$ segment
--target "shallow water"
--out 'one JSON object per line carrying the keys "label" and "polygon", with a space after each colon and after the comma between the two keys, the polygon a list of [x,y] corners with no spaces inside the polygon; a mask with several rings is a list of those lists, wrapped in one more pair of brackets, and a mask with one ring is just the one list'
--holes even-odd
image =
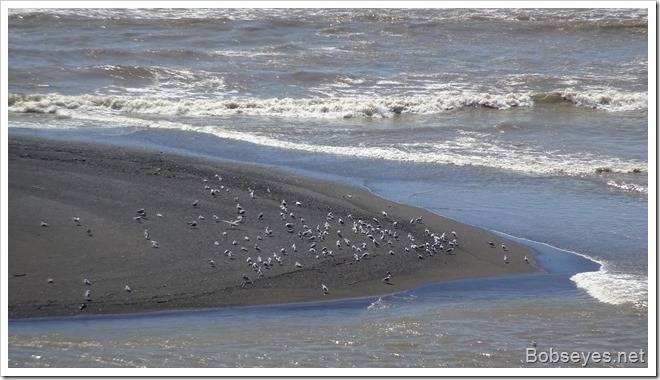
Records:
{"label": "shallow water", "polygon": [[[226,9],[154,10],[12,10],[9,15],[9,134],[117,144],[275,167],[306,176],[361,186],[388,199],[425,208],[442,215],[518,238],[538,249],[548,274],[443,283],[385,297],[312,304],[112,317],[13,321],[9,323],[9,367],[526,367],[525,350],[536,340],[539,350],[615,352],[648,351],[649,194],[648,161],[649,151],[647,9],[614,9],[282,10]],[[587,365],[645,367],[646,363],[599,363]],[[535,363],[539,366],[582,366],[578,363]]]}

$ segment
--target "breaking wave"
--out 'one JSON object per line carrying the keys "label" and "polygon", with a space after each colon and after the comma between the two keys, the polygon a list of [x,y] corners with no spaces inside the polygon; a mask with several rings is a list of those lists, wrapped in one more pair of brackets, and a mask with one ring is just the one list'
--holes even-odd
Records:
{"label": "breaking wave", "polygon": [[596,272],[585,272],[576,274],[570,278],[578,287],[586,291],[589,295],[602,302],[614,305],[619,305],[630,304],[636,307],[644,308],[648,308],[648,278],[644,276],[640,275],[612,273],[602,268]]}
{"label": "breaking wave", "polygon": [[[404,114],[428,115],[474,107],[498,110],[505,110],[517,107],[531,107],[537,104],[566,102],[576,106],[611,111],[626,111],[648,108],[648,97],[647,93],[623,93],[617,92],[595,93],[550,93],[534,95],[510,93],[501,95],[486,93],[454,92],[442,92],[434,95],[392,96],[316,97],[296,99],[292,98],[275,98],[265,99],[250,97],[212,98],[204,99],[174,98],[164,98],[156,96],[116,96],[88,95],[70,96],[58,94],[31,95],[9,94],[9,112],[25,113],[29,112],[44,113],[63,112],[80,109],[88,111],[120,111],[124,113],[169,116],[222,116],[240,113],[253,116],[269,116],[299,118],[330,118],[334,119],[359,118],[389,118]],[[117,75],[133,78],[147,77],[162,80],[190,83],[207,83],[209,88],[223,87],[223,79],[182,72],[172,72],[166,69],[155,69],[110,66],[101,69],[114,71]]]}

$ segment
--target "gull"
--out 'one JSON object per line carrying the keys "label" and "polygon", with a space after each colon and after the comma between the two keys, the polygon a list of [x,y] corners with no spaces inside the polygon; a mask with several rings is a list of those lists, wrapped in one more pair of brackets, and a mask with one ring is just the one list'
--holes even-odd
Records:
{"label": "gull", "polygon": [[136,213],[139,215],[146,216],[146,212],[144,208],[141,208],[136,211]]}
{"label": "gull", "polygon": [[528,263],[530,262],[528,257],[526,256],[524,256],[524,260],[527,264]]}
{"label": "gull", "polygon": [[197,207],[198,205],[198,200],[195,200],[192,204],[193,207]]}
{"label": "gull", "polygon": [[81,222],[79,217],[73,217],[73,221],[79,226],[81,225]]}
{"label": "gull", "polygon": [[124,289],[125,291],[130,292],[132,291],[131,287],[128,285],[126,285]]}
{"label": "gull", "polygon": [[91,285],[91,283],[86,277],[83,282],[85,283],[83,284],[90,285]]}
{"label": "gull", "polygon": [[255,197],[254,191],[253,189],[249,189],[250,195],[253,200]]}
{"label": "gull", "polygon": [[87,289],[85,293],[85,297],[87,301],[91,301],[91,290]]}
{"label": "gull", "polygon": [[381,211],[381,213],[384,218],[388,218],[388,214],[384,211]]}
{"label": "gull", "polygon": [[509,264],[508,263],[508,256],[506,255],[504,255],[504,259],[505,263]]}
{"label": "gull", "polygon": [[265,233],[267,236],[271,236],[273,231],[267,226],[265,229]]}
{"label": "gull", "polygon": [[49,227],[49,224],[45,222],[42,221],[40,224],[42,227]]}
{"label": "gull", "polygon": [[361,256],[361,258],[366,258],[370,255],[369,252],[364,252]]}
{"label": "gull", "polygon": [[491,241],[489,241],[488,244],[492,247],[494,248],[495,247],[495,243]]}
{"label": "gull", "polygon": [[223,220],[224,222],[229,224],[230,228],[237,227],[239,222],[241,221],[239,220],[232,221],[224,220]]}
{"label": "gull", "polygon": [[214,245],[217,246],[219,246],[219,242],[218,241],[214,241]]}
{"label": "gull", "polygon": [[225,230],[222,234],[224,238],[227,238],[228,236],[227,232]]}
{"label": "gull", "polygon": [[156,216],[160,218],[164,217],[163,216],[161,213],[157,213]]}
{"label": "gull", "polygon": [[259,221],[260,220],[263,220],[264,216],[263,212],[262,214],[261,212],[258,216]]}
{"label": "gull", "polygon": [[232,243],[232,245],[237,245],[237,241],[235,240],[233,240]]}
{"label": "gull", "polygon": [[245,274],[243,274],[243,278],[246,282],[247,283],[252,283],[252,279],[248,276]]}
{"label": "gull", "polygon": [[321,288],[322,288],[324,294],[330,294],[329,290],[327,286],[323,284],[321,284]]}
{"label": "gull", "polygon": [[135,221],[139,223],[140,221],[141,223],[141,218],[142,220],[141,216],[137,216],[133,218]]}
{"label": "gull", "polygon": [[83,303],[79,306],[79,310],[83,310],[86,306],[86,305],[87,304]]}
{"label": "gull", "polygon": [[249,241],[250,240],[248,236],[245,236],[244,239],[245,241]]}
{"label": "gull", "polygon": [[302,203],[298,201],[297,201],[294,203],[298,206],[302,206]]}
{"label": "gull", "polygon": [[54,279],[50,278],[48,278],[47,281],[49,283],[54,283]]}
{"label": "gull", "polygon": [[507,249],[505,245],[506,244],[502,244],[502,249],[505,251],[507,251]]}
{"label": "gull", "polygon": [[200,215],[199,214],[198,219],[201,220],[205,219],[204,216]]}
{"label": "gull", "polygon": [[390,283],[391,274],[389,271],[385,273],[388,275],[386,277],[382,279],[382,282],[386,283]]}
{"label": "gull", "polygon": [[354,257],[356,261],[359,261],[359,257],[358,254],[354,254]]}
{"label": "gull", "polygon": [[299,262],[295,262],[295,266],[299,268],[303,267],[302,266]]}
{"label": "gull", "polygon": [[153,247],[154,248],[158,248],[159,246],[157,241],[153,240],[150,241]]}
{"label": "gull", "polygon": [[294,244],[296,243],[292,244],[292,248],[294,252],[297,252],[296,244]]}
{"label": "gull", "polygon": [[246,262],[249,264],[247,265],[251,265],[252,264],[252,260],[251,257],[247,257]]}
{"label": "gull", "polygon": [[216,266],[214,260],[210,259],[209,258],[209,262],[212,267],[215,267]]}
{"label": "gull", "polygon": [[149,240],[149,233],[147,229],[144,230],[144,235],[145,239]]}

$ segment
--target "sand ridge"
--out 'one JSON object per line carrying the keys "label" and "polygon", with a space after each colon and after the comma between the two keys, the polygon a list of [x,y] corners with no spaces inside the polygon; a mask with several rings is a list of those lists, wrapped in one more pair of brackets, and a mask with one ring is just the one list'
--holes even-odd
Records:
{"label": "sand ridge", "polygon": [[123,313],[300,302],[387,294],[434,282],[456,279],[540,271],[533,263],[533,251],[480,229],[416,208],[385,200],[363,189],[308,179],[275,169],[174,155],[162,152],[19,137],[9,138],[9,223],[8,314],[10,318]]}

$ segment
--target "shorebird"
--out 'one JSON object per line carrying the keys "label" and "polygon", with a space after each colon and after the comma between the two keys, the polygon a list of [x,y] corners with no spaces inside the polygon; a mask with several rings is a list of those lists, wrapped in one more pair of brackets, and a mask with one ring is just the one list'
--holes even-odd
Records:
{"label": "shorebird", "polygon": [[210,259],[209,260],[209,264],[213,267],[215,267],[216,266],[214,260]]}
{"label": "shorebird", "polygon": [[295,266],[299,268],[303,267],[302,266],[299,262],[295,262]]}
{"label": "shorebird", "polygon": [[229,224],[230,228],[232,228],[237,227],[239,222],[241,221],[239,220],[232,221],[224,220],[224,222]]}
{"label": "shorebird", "polygon": [[263,212],[262,214],[261,212],[258,216],[259,221],[260,220],[263,220],[264,216]]}
{"label": "shorebird", "polygon": [[193,207],[197,207],[198,205],[198,200],[195,200],[192,204]]}
{"label": "shorebird", "polygon": [[189,221],[191,222],[187,222],[189,226],[193,228],[197,226],[198,225],[197,221]]}
{"label": "shorebird", "polygon": [[508,263],[508,256],[506,255],[504,255],[504,259],[505,263],[509,264]]}
{"label": "shorebird", "polygon": [[384,211],[381,211],[381,213],[384,218],[388,218],[388,214]]}
{"label": "shorebird", "polygon": [[154,248],[158,248],[159,246],[157,241],[151,240],[152,247]]}
{"label": "shorebird", "polygon": [[45,227],[49,227],[49,224],[45,222],[42,221],[40,224],[40,226]]}
{"label": "shorebird", "polygon": [[524,256],[524,260],[527,264],[528,263],[530,262],[528,257],[526,256]]}
{"label": "shorebird", "polygon": [[488,244],[492,247],[494,248],[495,247],[495,243],[491,241],[489,241]]}
{"label": "shorebird", "polygon": [[124,290],[128,292],[132,292],[132,290],[130,286],[128,285],[126,285],[124,289]]}
{"label": "shorebird", "polygon": [[507,249],[505,245],[506,244],[502,244],[502,249],[505,251],[507,251]]}
{"label": "shorebird", "polygon": [[48,278],[47,281],[49,283],[54,283],[54,279],[50,278]]}
{"label": "shorebird", "polygon": [[322,289],[324,294],[330,294],[329,290],[327,286],[323,284],[321,284]]}
{"label": "shorebird", "polygon": [[298,201],[297,201],[294,203],[298,206],[302,206],[302,203]]}
{"label": "shorebird", "polygon": [[243,274],[243,278],[246,282],[247,283],[252,283],[252,279],[248,276],[245,274]]}
{"label": "shorebird", "polygon": [[91,290],[87,289],[89,290],[86,290],[85,294],[85,298],[87,301],[91,301]]}
{"label": "shorebird", "polygon": [[149,240],[149,233],[147,229],[144,230],[144,235],[145,239]]}
{"label": "shorebird", "polygon": [[79,306],[79,310],[83,310],[86,306],[86,305],[87,304],[83,303]]}
{"label": "shorebird", "polygon": [[81,225],[81,221],[79,217],[73,217],[73,221],[79,226]]}
{"label": "shorebird", "polygon": [[156,216],[160,218],[164,217],[163,216],[161,213],[157,213]]}
{"label": "shorebird", "polygon": [[84,282],[85,285],[91,285],[91,283],[86,277],[83,282]]}
{"label": "shorebird", "polygon": [[389,271],[385,273],[388,275],[386,277],[382,279],[382,282],[387,283],[389,284],[390,282],[391,274]]}

